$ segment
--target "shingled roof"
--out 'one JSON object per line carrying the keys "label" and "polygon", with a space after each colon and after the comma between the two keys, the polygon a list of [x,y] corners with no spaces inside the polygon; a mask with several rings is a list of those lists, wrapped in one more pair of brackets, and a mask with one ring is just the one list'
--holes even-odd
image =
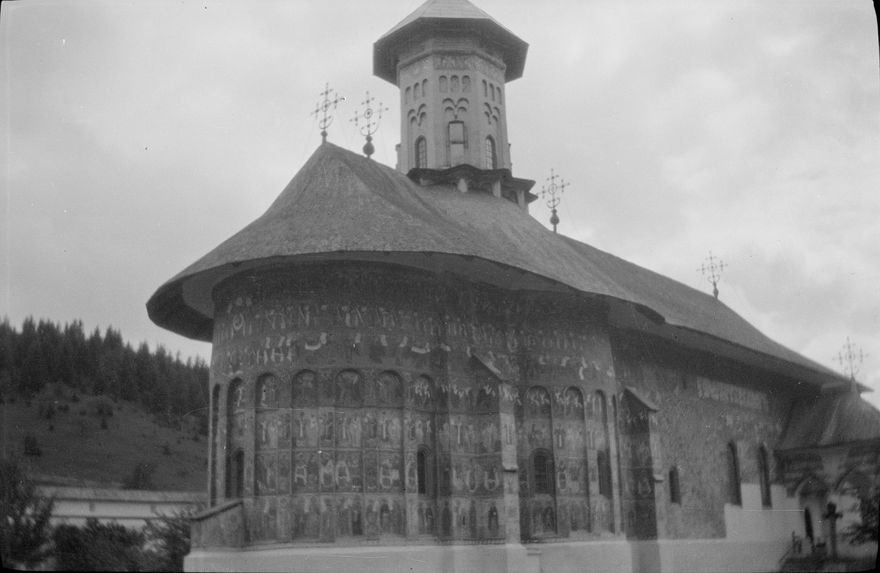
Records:
{"label": "shingled roof", "polygon": [[396,170],[326,142],[320,146],[264,214],[159,288],[146,305],[150,316],[159,325],[189,337],[209,341],[213,330],[212,288],[222,279],[244,270],[271,264],[324,260],[378,260],[435,270],[442,268],[476,280],[524,290],[567,291],[622,301],[654,312],[666,326],[741,348],[811,373],[815,382],[840,382],[842,377],[771,340],[717,299],[671,279],[564,236],[552,233],[515,204],[485,193],[462,193],[450,186],[421,187]]}
{"label": "shingled roof", "polygon": [[848,443],[880,440],[880,412],[872,405],[864,400],[854,391],[846,391],[831,395],[824,395],[810,399],[803,399],[796,403],[790,416],[791,426],[787,428],[779,447],[780,450],[824,447],[828,447]]}

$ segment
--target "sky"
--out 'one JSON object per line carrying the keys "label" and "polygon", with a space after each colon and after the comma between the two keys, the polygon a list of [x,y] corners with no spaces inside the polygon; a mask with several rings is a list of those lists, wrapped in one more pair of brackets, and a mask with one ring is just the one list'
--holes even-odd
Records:
{"label": "sky", "polygon": [[[875,390],[864,397],[880,406],[880,72],[877,25],[872,4],[864,0],[716,0],[649,2],[618,0],[476,0],[476,4],[529,44],[524,76],[505,86],[514,176],[536,180],[535,192],[545,184],[551,168],[569,182],[560,204],[560,232],[709,293],[712,287],[698,270],[710,252],[726,264],[719,286],[721,300],[773,339],[838,372],[836,358],[848,338],[864,355],[856,379]],[[421,4],[418,0],[326,1],[19,0],[5,3],[0,14],[2,188],[0,192],[0,313],[18,327],[27,315],[63,323],[81,318],[87,330],[114,326],[135,346],[142,341],[208,360],[211,346],[167,332],[149,322],[144,303],[161,284],[263,213],[321,142],[313,111],[326,81],[346,98],[329,129],[329,140],[357,152],[364,143],[351,120],[367,90],[389,108],[375,137],[375,160],[393,166],[399,135],[398,88],[372,75],[372,43]],[[531,213],[549,227],[547,206],[536,200]]]}

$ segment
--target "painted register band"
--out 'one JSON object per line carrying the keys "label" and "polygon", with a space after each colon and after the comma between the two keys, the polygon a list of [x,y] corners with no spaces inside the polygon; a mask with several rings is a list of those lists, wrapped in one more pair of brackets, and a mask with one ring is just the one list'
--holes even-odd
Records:
{"label": "painted register band", "polygon": [[[217,417],[211,463],[213,496],[244,501],[251,541],[351,541],[390,536],[504,542],[507,538],[584,537],[616,530],[613,484],[618,478],[612,463],[616,433],[607,396],[614,388],[608,343],[583,316],[602,317],[596,308],[566,308],[574,302],[506,298],[518,307],[515,322],[493,288],[454,283],[439,285],[426,274],[394,267],[380,269],[322,264],[291,271],[265,272],[231,279],[216,289],[217,323],[212,371],[214,408],[227,414]],[[504,464],[518,466],[519,479],[505,488]],[[513,524],[504,515],[513,495],[519,507]],[[317,296],[317,283],[326,289]]]}

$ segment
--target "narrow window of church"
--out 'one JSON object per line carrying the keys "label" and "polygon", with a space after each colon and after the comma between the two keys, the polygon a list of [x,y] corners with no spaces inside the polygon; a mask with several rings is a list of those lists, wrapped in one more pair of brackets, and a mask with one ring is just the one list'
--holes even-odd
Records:
{"label": "narrow window of church", "polygon": [[497,92],[497,101],[499,104],[499,106],[502,102],[502,91],[501,86],[499,86]]}
{"label": "narrow window of church", "polygon": [[448,79],[445,75],[441,75],[439,79],[439,92],[444,93],[448,92]]}
{"label": "narrow window of church", "polygon": [[669,471],[669,477],[668,481],[669,485],[669,490],[670,502],[676,504],[681,504],[681,496],[679,478],[679,472],[677,467],[673,466]]}
{"label": "narrow window of church", "polygon": [[469,93],[471,89],[471,80],[470,76],[466,75],[462,77],[462,91],[465,93]]}
{"label": "narrow window of church", "polygon": [[425,79],[422,82],[421,86],[422,88],[422,92],[425,97],[427,97],[428,91],[428,81],[429,80]]}
{"label": "narrow window of church", "polygon": [[459,90],[459,78],[457,75],[453,75],[450,79],[450,91],[453,93],[457,93]]}
{"label": "narrow window of church", "polygon": [[428,495],[431,489],[430,483],[432,472],[431,462],[429,453],[426,448],[421,448],[417,453],[417,494]]}
{"label": "narrow window of church", "polygon": [[484,97],[488,97],[488,85],[486,81],[487,80],[482,80],[482,84],[484,93]]}
{"label": "narrow window of church", "polygon": [[415,158],[416,168],[427,168],[427,146],[425,137],[420,137],[416,140],[415,149]]}
{"label": "narrow window of church", "polygon": [[225,449],[227,453],[226,462],[225,485],[224,492],[226,498],[240,497],[236,492],[242,488],[235,481],[238,474],[236,467],[237,457],[231,453],[237,450],[241,453],[242,473],[243,471],[243,453],[240,449],[243,443],[244,432],[245,400],[245,394],[243,382],[239,379],[235,379],[228,385],[226,408],[227,427],[226,438],[227,443]]}
{"label": "narrow window of church", "polygon": [[420,83],[416,83],[413,89],[413,93],[414,99],[419,99],[421,96],[421,85]]}
{"label": "narrow window of church", "polygon": [[612,396],[613,416],[614,439],[616,447],[616,461],[618,477],[618,495],[621,500],[623,497],[623,488],[624,478],[622,470],[621,461],[620,434],[620,428],[618,408],[618,401],[616,396]]}
{"label": "narrow window of church", "polygon": [[220,388],[219,384],[214,386],[211,396],[211,407],[210,430],[211,434],[210,467],[210,502],[212,506],[216,503],[217,491],[217,457],[219,433],[218,429]]}
{"label": "narrow window of church", "polygon": [[599,451],[597,454],[597,467],[599,475],[599,493],[604,496],[610,498],[612,494],[611,489],[611,476],[610,465],[607,452],[605,451]]}
{"label": "narrow window of church", "polygon": [[605,395],[602,391],[597,391],[595,397],[599,409],[601,428],[601,443],[597,445],[597,464],[599,487],[600,494],[609,498],[612,498],[612,481],[611,470],[609,425],[607,403]]}
{"label": "narrow window of church", "polygon": [[244,481],[244,452],[239,449],[229,458],[227,468],[226,493],[226,498],[239,498],[243,497]]}
{"label": "narrow window of church", "polygon": [[554,474],[552,457],[547,452],[539,451],[534,454],[533,459],[533,490],[534,494],[553,494],[553,478]]}
{"label": "narrow window of church", "polygon": [[404,95],[404,102],[408,104],[411,100],[411,89],[412,88],[408,87],[405,90]]}
{"label": "narrow window of church", "polygon": [[762,504],[765,507],[770,507],[772,504],[770,488],[770,484],[769,469],[766,449],[762,445],[758,451],[758,466],[761,492]]}
{"label": "narrow window of church", "polygon": [[739,465],[737,456],[736,445],[730,442],[727,447],[727,461],[728,483],[728,502],[734,505],[741,505],[740,480]]}
{"label": "narrow window of church", "polygon": [[496,169],[497,167],[496,149],[494,140],[491,136],[487,136],[485,142],[485,165],[486,169]]}

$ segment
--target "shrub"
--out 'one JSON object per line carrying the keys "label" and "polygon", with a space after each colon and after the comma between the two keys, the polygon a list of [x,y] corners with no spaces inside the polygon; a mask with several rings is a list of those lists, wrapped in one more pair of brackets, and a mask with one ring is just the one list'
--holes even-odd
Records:
{"label": "shrub", "polygon": [[170,516],[161,515],[158,519],[147,522],[145,533],[150,549],[146,552],[146,558],[144,563],[146,570],[177,571],[183,571],[183,560],[190,549],[190,525],[189,520],[190,512],[180,512]]}
{"label": "shrub", "polygon": [[147,462],[138,462],[132,470],[131,474],[123,480],[123,489],[132,489],[145,490],[153,488],[152,476],[155,470],[155,465]]}
{"label": "shrub", "polygon": [[68,525],[62,525],[56,528],[53,538],[55,549],[56,567],[61,570],[74,571],[137,571],[143,568],[144,557],[143,546],[144,537],[141,533],[124,527],[116,523],[101,523],[93,518],[89,518],[84,527],[80,528]]}
{"label": "shrub", "polygon": [[24,454],[28,456],[41,456],[42,454],[41,448],[38,445],[36,437],[28,433],[24,438]]}
{"label": "shrub", "polygon": [[103,398],[96,402],[95,410],[96,416],[104,418],[113,416],[113,406],[107,399]]}

